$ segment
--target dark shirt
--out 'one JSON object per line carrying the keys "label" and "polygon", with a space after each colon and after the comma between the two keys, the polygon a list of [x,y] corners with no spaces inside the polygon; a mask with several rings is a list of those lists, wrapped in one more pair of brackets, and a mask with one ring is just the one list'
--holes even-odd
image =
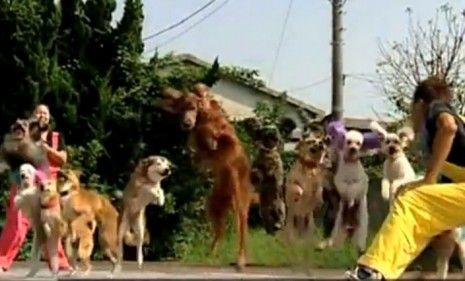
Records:
{"label": "dark shirt", "polygon": [[426,128],[428,132],[428,137],[427,141],[428,147],[431,151],[434,138],[437,132],[437,128],[436,123],[438,118],[441,113],[445,112],[449,113],[455,117],[456,123],[458,128],[454,138],[451,150],[446,160],[450,163],[460,166],[465,167],[465,125],[464,123],[450,104],[444,101],[440,100],[435,100],[429,105],[427,115],[426,124]]}

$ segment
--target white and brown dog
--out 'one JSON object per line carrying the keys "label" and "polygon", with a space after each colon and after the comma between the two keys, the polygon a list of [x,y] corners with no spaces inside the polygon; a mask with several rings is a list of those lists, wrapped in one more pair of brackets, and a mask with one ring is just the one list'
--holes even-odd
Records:
{"label": "white and brown dog", "polygon": [[381,151],[386,158],[383,164],[383,176],[381,184],[381,194],[384,200],[388,200],[391,206],[397,190],[400,186],[418,179],[415,172],[404,151],[414,139],[414,131],[409,127],[400,128],[396,133],[388,132],[378,123],[373,120],[370,124],[370,128],[380,136],[381,140]]}
{"label": "white and brown dog", "polygon": [[365,251],[368,228],[368,220],[367,197],[369,183],[369,179],[362,164],[360,158],[365,155],[361,150],[364,140],[361,132],[354,130],[350,130],[345,135],[345,139],[342,148],[338,153],[337,168],[334,177],[334,184],[337,191],[340,196],[340,201],[335,223],[330,238],[319,245],[320,249],[339,245],[348,237],[352,238],[353,243],[356,244],[357,250],[361,252]]}
{"label": "white and brown dog", "polygon": [[[129,245],[136,245],[137,249],[137,259],[138,267],[142,269],[143,259],[142,247],[144,242],[144,235],[146,231],[145,220],[145,208],[150,204],[154,204],[159,206],[163,206],[165,202],[165,197],[163,189],[161,187],[161,181],[170,175],[174,166],[166,157],[152,155],[141,160],[131,175],[128,183],[123,193],[123,204],[121,220],[118,233],[119,259],[120,269],[123,256],[123,241]],[[126,241],[130,236],[136,241]]]}
{"label": "white and brown dog", "polygon": [[15,207],[23,211],[30,220],[33,231],[32,251],[30,260],[31,262],[30,270],[27,275],[28,277],[32,277],[36,275],[40,268],[40,262],[41,252],[44,246],[45,246],[48,252],[50,259],[51,268],[53,275],[57,275],[59,270],[58,259],[58,245],[61,235],[55,235],[55,232],[51,230],[49,238],[46,234],[43,225],[41,207],[41,190],[44,185],[50,184],[43,173],[37,170],[30,164],[22,164],[19,169],[20,177],[20,189],[14,199],[14,203]]}

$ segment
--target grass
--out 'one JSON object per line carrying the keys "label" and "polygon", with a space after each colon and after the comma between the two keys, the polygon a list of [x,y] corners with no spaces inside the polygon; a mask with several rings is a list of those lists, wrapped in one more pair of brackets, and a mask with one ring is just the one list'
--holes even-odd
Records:
{"label": "grass", "polygon": [[[248,263],[256,265],[282,267],[291,267],[304,269],[309,268],[345,268],[353,266],[356,260],[356,253],[351,247],[347,245],[338,249],[330,249],[323,251],[316,251],[312,241],[296,243],[292,248],[285,245],[280,235],[272,236],[267,234],[261,229],[251,229],[249,233],[248,244]],[[236,237],[230,227],[226,235],[219,248],[216,257],[211,256],[209,249],[211,239],[203,237],[196,240],[182,260],[185,264],[222,265],[228,265],[233,262],[235,262],[237,250]],[[319,241],[320,234],[316,234],[314,239],[308,239]]]}

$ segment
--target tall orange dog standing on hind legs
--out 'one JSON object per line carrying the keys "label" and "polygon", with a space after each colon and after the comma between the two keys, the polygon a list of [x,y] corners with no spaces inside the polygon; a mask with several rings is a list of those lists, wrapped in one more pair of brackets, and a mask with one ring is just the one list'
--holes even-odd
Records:
{"label": "tall orange dog standing on hind legs", "polygon": [[225,113],[219,104],[214,100],[208,97],[208,87],[200,83],[193,86],[193,92],[184,93],[170,88],[164,91],[164,97],[159,106],[166,111],[179,115],[181,119],[181,127],[190,132],[189,139],[189,145],[194,151],[194,163],[204,170],[209,170],[213,178],[213,187],[207,202],[207,212],[213,226],[214,238],[211,246],[212,254],[216,253],[219,241],[223,237],[226,226],[226,219],[228,211],[232,209],[235,215],[237,232],[239,237],[239,251],[236,265],[238,270],[242,270],[246,262],[246,241],[248,229],[248,216],[252,186],[250,180],[250,163],[247,155],[238,137],[232,124],[228,121]]}

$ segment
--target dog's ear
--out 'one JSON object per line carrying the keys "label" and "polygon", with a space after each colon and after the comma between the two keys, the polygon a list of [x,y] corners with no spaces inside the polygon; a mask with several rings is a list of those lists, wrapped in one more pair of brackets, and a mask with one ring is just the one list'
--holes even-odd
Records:
{"label": "dog's ear", "polygon": [[70,170],[75,174],[76,178],[78,178],[78,179],[83,175],[83,171],[81,170],[75,169]]}
{"label": "dog's ear", "polygon": [[257,118],[255,117],[251,117],[243,120],[244,127],[246,131],[252,139],[256,140],[259,136],[259,133],[263,126],[262,122]]}
{"label": "dog's ear", "polygon": [[283,139],[284,140],[288,140],[291,135],[291,134],[297,127],[297,125],[295,121],[290,118],[289,118],[286,117],[281,119],[278,125],[278,129]]}
{"label": "dog's ear", "polygon": [[193,87],[193,93],[197,96],[201,98],[206,98],[208,95],[209,91],[209,87],[206,85],[202,83],[196,83]]}
{"label": "dog's ear", "polygon": [[57,173],[58,180],[59,179],[64,180],[68,180],[67,170],[63,169],[59,169]]}
{"label": "dog's ear", "polygon": [[144,158],[140,161],[140,165],[139,165],[142,170],[142,171],[146,171],[148,167],[154,163],[155,161],[155,160],[154,156],[147,156],[149,157]]}
{"label": "dog's ear", "polygon": [[402,147],[405,148],[413,141],[415,136],[414,132],[412,128],[407,126],[402,128],[397,131],[397,135],[398,135],[401,142]]}
{"label": "dog's ear", "polygon": [[178,105],[179,101],[183,96],[183,94],[179,91],[173,88],[169,87],[162,90],[162,98],[155,100],[153,104],[155,107],[171,113],[177,114],[179,110]]}

